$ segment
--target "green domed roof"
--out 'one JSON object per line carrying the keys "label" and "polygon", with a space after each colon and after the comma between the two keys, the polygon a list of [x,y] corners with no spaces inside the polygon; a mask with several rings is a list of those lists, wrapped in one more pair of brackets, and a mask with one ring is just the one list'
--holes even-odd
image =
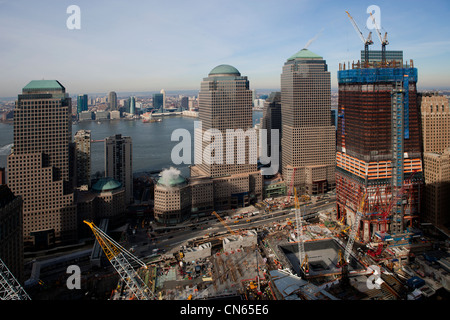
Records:
{"label": "green domed roof", "polygon": [[117,189],[122,187],[122,184],[118,181],[112,178],[106,177],[98,180],[92,187],[93,190],[99,192],[109,191],[112,190]]}
{"label": "green domed roof", "polygon": [[158,179],[157,184],[162,185],[168,187],[173,187],[182,184],[186,183],[186,179],[180,175],[179,175],[175,177],[171,177],[167,179],[166,179],[162,177]]}
{"label": "green domed roof", "polygon": [[303,49],[298,52],[290,57],[287,61],[292,60],[300,58],[301,59],[322,59],[324,58],[306,49]]}
{"label": "green domed roof", "polygon": [[221,65],[217,66],[210,71],[209,76],[214,75],[234,75],[239,76],[241,75],[239,71],[234,67],[230,65],[222,64],[224,65]]}

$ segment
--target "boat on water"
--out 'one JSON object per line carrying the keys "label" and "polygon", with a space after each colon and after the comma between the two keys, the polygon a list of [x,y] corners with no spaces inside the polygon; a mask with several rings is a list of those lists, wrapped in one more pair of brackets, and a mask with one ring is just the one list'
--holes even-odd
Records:
{"label": "boat on water", "polygon": [[152,115],[153,111],[149,112],[147,112],[141,115],[142,119],[142,122],[146,123],[153,122],[160,122],[163,120],[160,118],[153,118]]}

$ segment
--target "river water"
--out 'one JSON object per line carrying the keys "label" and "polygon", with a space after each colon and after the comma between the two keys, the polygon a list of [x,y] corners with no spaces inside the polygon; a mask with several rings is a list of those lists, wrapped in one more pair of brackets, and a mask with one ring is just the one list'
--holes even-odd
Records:
{"label": "river water", "polygon": [[[182,128],[186,129],[191,133],[192,157],[193,162],[194,122],[199,120],[195,118],[176,116],[164,117],[162,122],[144,123],[139,120],[116,120],[102,121],[100,124],[95,121],[84,121],[72,125],[73,136],[79,130],[91,130],[91,136],[93,140],[102,140],[111,135],[120,134],[131,137],[133,145],[133,172],[152,171],[156,171],[173,166],[178,168],[184,176],[189,177],[189,170],[187,165],[173,165],[171,158],[172,148],[180,142],[171,140],[172,133],[175,129]],[[6,167],[7,161],[7,157],[10,153],[13,142],[13,124],[0,123],[0,167]],[[104,142],[93,142],[91,145],[91,174],[104,171]],[[258,123],[262,117],[262,111],[253,111],[253,124]]]}

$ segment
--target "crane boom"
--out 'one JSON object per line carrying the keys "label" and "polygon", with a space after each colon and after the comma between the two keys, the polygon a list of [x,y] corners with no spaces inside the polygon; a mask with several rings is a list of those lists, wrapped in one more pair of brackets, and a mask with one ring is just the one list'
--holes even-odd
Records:
{"label": "crane boom", "polygon": [[123,281],[128,287],[133,295],[140,300],[150,300],[155,298],[152,292],[145,284],[131,264],[129,260],[130,260],[147,269],[146,264],[128,251],[115,241],[102,230],[93,223],[85,220],[83,222],[87,224],[91,229],[102,248],[106,256],[117,272]]}
{"label": "crane boom", "polygon": [[365,200],[368,194],[364,194],[359,207],[357,211],[355,216],[355,220],[352,226],[351,232],[345,249],[344,256],[344,260],[347,264],[349,261],[350,253],[351,253],[356,236],[359,226],[362,215],[362,212],[365,204]]}
{"label": "crane boom", "polygon": [[347,10],[346,12],[354,28],[360,37],[363,43],[365,44],[366,42],[366,40],[364,36],[356,23],[353,18]]}
{"label": "crane boom", "polygon": [[213,211],[212,214],[214,214],[217,218],[227,229],[231,234],[236,235],[237,233],[230,228],[226,223],[216,212],[217,211]]}
{"label": "crane boom", "polygon": [[373,44],[373,42],[371,36],[371,32],[369,32],[368,36],[366,39],[359,28],[353,18],[347,10],[346,12],[353,26],[360,37],[364,45],[364,51],[365,61],[366,67],[368,64],[368,52],[369,48],[368,46]]}
{"label": "crane boom", "polygon": [[390,44],[389,43],[387,39],[387,32],[385,32],[384,38],[382,38],[379,26],[378,25],[375,20],[375,17],[374,17],[371,12],[370,15],[374,23],[376,31],[382,46],[382,62],[385,63],[386,61],[386,45]]}
{"label": "crane boom", "polygon": [[298,251],[299,257],[298,255],[299,263],[302,270],[306,273],[308,273],[308,258],[306,254],[304,246],[303,233],[303,225],[302,221],[301,210],[296,188],[294,188],[295,204],[295,209],[296,227],[296,231],[298,239]]}
{"label": "crane boom", "polygon": [[0,300],[31,300],[31,299],[23,288],[14,276],[7,267],[5,263],[0,259]]}

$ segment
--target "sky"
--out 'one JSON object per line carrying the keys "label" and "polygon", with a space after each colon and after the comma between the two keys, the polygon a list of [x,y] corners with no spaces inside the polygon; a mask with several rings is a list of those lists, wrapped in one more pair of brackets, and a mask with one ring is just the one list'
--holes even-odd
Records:
{"label": "sky", "polygon": [[[61,82],[70,94],[121,92],[137,92],[167,90],[199,90],[201,80],[217,65],[229,63],[249,78],[251,89],[278,89],[283,65],[289,57],[302,49],[312,39],[308,49],[324,58],[327,62],[333,89],[337,89],[337,74],[339,63],[359,60],[363,44],[345,12],[349,11],[365,36],[372,31],[373,49],[380,50],[381,46],[375,31],[368,29],[366,21],[371,18],[366,9],[373,4],[380,7],[381,33],[388,32],[388,50],[403,50],[405,61],[413,59],[419,73],[419,90],[450,88],[450,26],[448,19],[450,4],[449,0],[407,1],[360,0],[356,1],[286,0],[213,0],[116,1],[48,0],[0,0],[0,97],[16,97],[30,80],[55,79]],[[70,4],[80,7],[80,29],[68,29],[67,20],[72,21],[72,12],[66,13]]]}

